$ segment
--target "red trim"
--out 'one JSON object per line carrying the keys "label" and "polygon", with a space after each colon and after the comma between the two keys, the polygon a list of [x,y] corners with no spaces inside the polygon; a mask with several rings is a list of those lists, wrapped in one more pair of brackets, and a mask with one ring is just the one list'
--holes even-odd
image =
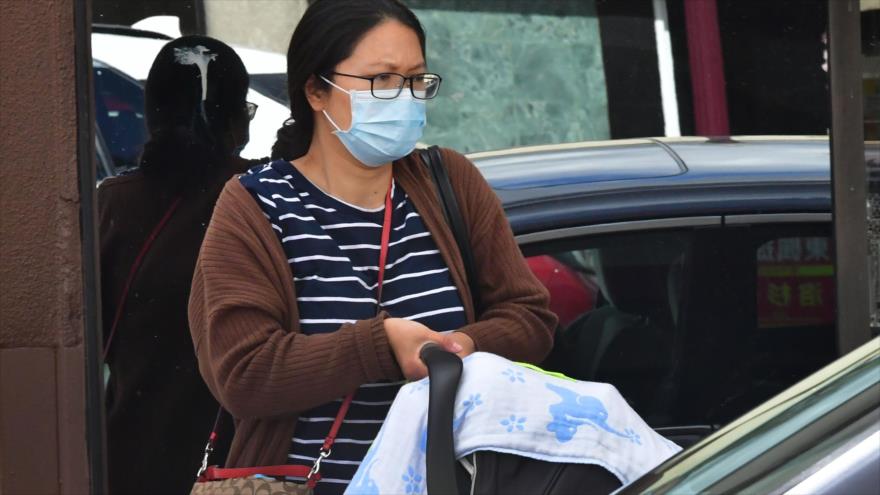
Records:
{"label": "red trim", "polygon": [[382,289],[384,280],[384,272],[387,258],[390,236],[393,209],[392,198],[392,194],[393,178],[386,194],[385,205],[385,211],[381,241],[378,278],[377,285],[377,301],[381,300]]}
{"label": "red trim", "polygon": [[339,410],[329,433],[322,447],[322,450],[329,451],[334,443],[337,435],[353,399],[354,394],[349,394],[344,400]]}
{"label": "red trim", "polygon": [[[305,478],[309,475],[310,467],[302,465],[277,465],[273,466],[265,466],[238,468],[220,468],[217,466],[209,466],[203,475],[199,478],[198,482],[216,481],[235,478],[243,478],[256,475],[261,475],[275,477],[296,477]],[[320,474],[316,473],[312,478],[317,482],[320,478]]]}
{"label": "red trim", "polygon": [[689,57],[693,97],[693,102],[696,134],[704,136],[728,136],[730,132],[725,76],[716,0],[685,0],[684,4]]}
{"label": "red trim", "polygon": [[[393,177],[392,182],[389,186],[385,200],[385,212],[384,216],[380,250],[379,265],[377,284],[377,301],[381,301],[382,287],[384,280],[384,274],[389,246],[391,226],[393,212],[392,195]],[[347,395],[337,414],[329,434],[326,438],[321,450],[326,452],[330,451],[349,408],[352,402],[354,393]]]}
{"label": "red trim", "polygon": [[[311,468],[301,465],[282,465],[280,466],[265,466],[242,468],[220,468],[216,466],[209,466],[199,478],[199,482],[248,477],[258,474],[270,476],[306,477],[308,486],[313,488],[320,479],[320,474],[316,472],[310,476]],[[381,243],[377,284],[377,302],[381,300],[382,289],[389,245],[393,212],[392,194],[393,176],[385,197],[385,210]],[[332,448],[345,417],[353,400],[354,392],[345,397],[335,418],[329,433],[322,446],[322,452],[329,453]],[[217,436],[220,412],[208,441],[208,453],[212,449]],[[162,221],[156,230],[161,230]],[[168,217],[173,210],[169,210]],[[168,218],[163,218],[164,223]]]}
{"label": "red trim", "polygon": [[154,242],[182,201],[182,198],[178,197],[172,203],[146,240],[131,267],[119,299],[108,339],[102,354],[102,360],[106,360],[106,358],[119,323],[123,314],[124,306],[128,296],[131,286],[143,260]]}

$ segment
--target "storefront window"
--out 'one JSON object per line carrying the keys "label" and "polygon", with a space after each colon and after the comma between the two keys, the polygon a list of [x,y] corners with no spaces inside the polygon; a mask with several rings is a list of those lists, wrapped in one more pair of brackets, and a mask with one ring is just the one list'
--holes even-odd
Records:
{"label": "storefront window", "polygon": [[521,146],[605,139],[610,137],[606,91],[599,24],[594,2],[581,0],[546,2],[544,7],[523,8],[523,1],[496,1],[486,8],[487,2],[472,0],[445,2],[423,0],[412,3],[429,36],[428,55],[429,66],[444,76],[444,98],[431,105],[429,125],[424,140],[430,143],[447,143],[463,151],[482,151]]}

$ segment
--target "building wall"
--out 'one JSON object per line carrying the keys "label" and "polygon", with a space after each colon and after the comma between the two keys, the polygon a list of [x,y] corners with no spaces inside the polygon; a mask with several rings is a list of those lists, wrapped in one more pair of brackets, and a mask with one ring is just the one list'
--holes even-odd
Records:
{"label": "building wall", "polygon": [[428,103],[428,122],[422,142],[452,147],[464,153],[522,146],[609,138],[608,104],[598,17],[593,0],[556,0],[538,3],[519,0],[499,0],[491,2],[471,0],[412,0],[407,3],[414,9],[425,29],[427,38],[427,61],[430,69],[444,77],[439,98]]}
{"label": "building wall", "polygon": [[[74,42],[74,1],[68,0],[4,1],[0,25],[0,133],[4,160],[0,168],[0,366],[0,493],[17,494],[88,493],[89,487],[86,445],[81,254],[77,160],[77,123]],[[35,15],[39,18],[39,28],[34,23]]]}
{"label": "building wall", "polygon": [[286,54],[292,33],[308,5],[307,0],[204,0],[204,5],[207,35],[220,39],[227,43]]}

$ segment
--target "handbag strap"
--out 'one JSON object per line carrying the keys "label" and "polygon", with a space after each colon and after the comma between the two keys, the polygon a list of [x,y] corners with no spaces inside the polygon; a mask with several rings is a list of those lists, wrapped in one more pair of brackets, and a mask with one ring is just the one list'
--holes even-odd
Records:
{"label": "handbag strap", "polygon": [[446,168],[443,163],[439,146],[434,145],[420,152],[420,156],[429,169],[439,197],[444,215],[451,229],[464,264],[466,277],[474,305],[475,314],[478,315],[482,305],[480,292],[476,277],[475,264],[467,230]]}
{"label": "handbag strap", "polygon": [[171,204],[149,235],[142,246],[130,269],[117,304],[116,309],[109,336],[102,353],[102,361],[105,361],[111,347],[112,342],[124,311],[124,307],[126,303],[130,289],[143,261],[156,239],[167,224],[182,201],[182,197],[177,197]]}
{"label": "handbag strap", "polygon": [[[306,477],[308,487],[313,488],[320,479],[320,469],[322,461],[331,455],[334,443],[348,411],[353,400],[354,393],[350,393],[344,399],[327,436],[312,467],[309,470],[306,466],[298,465],[267,466],[243,468],[220,468],[216,466],[208,466],[209,455],[213,452],[217,437],[223,410],[222,405],[219,410],[206,446],[201,467],[197,474],[198,481],[206,481],[253,476],[258,474],[270,476]],[[393,209],[392,199],[393,177],[386,194],[377,280],[377,314],[381,299],[390,238]]]}
{"label": "handbag strap", "polygon": [[312,474],[309,467],[304,465],[276,465],[272,466],[266,466],[239,468],[220,468],[216,466],[211,466],[207,467],[203,475],[199,480],[200,482],[238,478],[244,478],[252,476],[259,475],[274,477],[288,477],[307,478],[316,482],[320,480],[320,474],[316,473]]}

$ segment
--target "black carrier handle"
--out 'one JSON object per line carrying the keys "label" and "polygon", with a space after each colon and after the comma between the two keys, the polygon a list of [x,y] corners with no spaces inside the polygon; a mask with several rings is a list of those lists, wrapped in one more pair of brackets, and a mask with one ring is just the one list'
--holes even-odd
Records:
{"label": "black carrier handle", "polygon": [[456,355],[445,350],[437,344],[430,343],[423,346],[420,351],[420,357],[427,367],[430,380],[429,395],[426,460],[427,468],[426,476],[427,494],[432,495],[458,494],[458,487],[453,432],[454,409],[457,391],[461,377],[463,367],[461,359]]}

